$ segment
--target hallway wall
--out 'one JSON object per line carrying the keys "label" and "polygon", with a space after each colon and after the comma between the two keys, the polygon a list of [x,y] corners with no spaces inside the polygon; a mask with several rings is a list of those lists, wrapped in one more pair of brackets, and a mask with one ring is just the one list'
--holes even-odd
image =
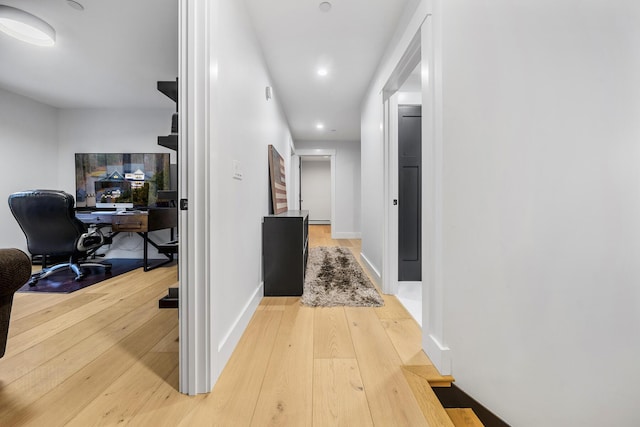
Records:
{"label": "hallway wall", "polygon": [[382,226],[382,133],[378,127],[382,117],[381,87],[401,53],[430,5],[435,4],[434,20],[442,26],[442,38],[443,94],[443,174],[442,279],[444,286],[444,343],[450,350],[456,384],[509,423],[516,426],[640,425],[635,399],[640,394],[637,361],[640,357],[640,340],[633,326],[640,324],[640,178],[640,128],[637,124],[640,108],[640,4],[623,0],[610,3],[574,0],[532,2],[449,0],[424,1],[415,15],[400,28],[406,38],[399,37],[380,66],[365,101],[362,114],[363,252],[375,264],[381,266]]}
{"label": "hallway wall", "polygon": [[[212,314],[210,321],[213,334],[211,353],[214,363],[213,379],[217,378],[234,348],[262,296],[262,217],[269,213],[269,196],[268,145],[272,144],[284,159],[287,180],[290,176],[291,138],[287,123],[279,105],[277,87],[271,100],[265,100],[265,86],[271,86],[271,80],[258,42],[253,31],[244,1],[220,0],[212,3],[212,23],[210,68],[217,70],[211,77],[210,144],[210,156],[207,160],[208,176],[210,191],[210,207],[211,217],[207,219],[209,226],[205,238],[208,242],[210,273],[209,287],[211,292]],[[233,160],[239,161],[243,176],[241,180],[233,178]]]}
{"label": "hallway wall", "polygon": [[445,337],[452,350],[456,384],[517,426],[565,426],[640,425],[637,407],[640,340],[635,325],[640,325],[640,126],[640,3],[629,1],[546,0],[534,2],[447,0],[443,4],[444,143],[443,272],[445,279]]}

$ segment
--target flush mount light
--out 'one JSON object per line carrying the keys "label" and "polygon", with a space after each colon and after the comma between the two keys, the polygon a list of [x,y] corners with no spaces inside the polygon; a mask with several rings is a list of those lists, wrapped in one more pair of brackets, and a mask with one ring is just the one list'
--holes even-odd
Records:
{"label": "flush mount light", "polygon": [[323,12],[327,12],[332,8],[332,4],[329,2],[321,2],[319,5],[319,9]]}
{"label": "flush mount light", "polygon": [[317,74],[322,77],[327,76],[328,72],[329,71],[325,68],[322,67],[317,70]]}
{"label": "flush mount light", "polygon": [[47,22],[23,10],[4,5],[0,5],[0,31],[20,40],[36,45],[43,46],[51,46],[55,44],[56,37],[55,30]]}
{"label": "flush mount light", "polygon": [[320,130],[324,129],[324,124],[322,123],[317,123],[316,126],[317,129]]}

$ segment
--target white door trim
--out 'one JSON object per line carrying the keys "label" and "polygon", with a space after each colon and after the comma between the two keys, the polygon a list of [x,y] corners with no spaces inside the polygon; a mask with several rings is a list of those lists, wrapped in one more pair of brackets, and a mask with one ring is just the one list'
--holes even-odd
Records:
{"label": "white door trim", "polygon": [[[397,257],[397,245],[393,254],[392,238],[393,228],[397,226],[397,212],[394,220],[392,201],[393,181],[391,177],[391,132],[397,133],[397,117],[395,131],[391,118],[392,96],[399,88],[419,60],[422,68],[422,98],[423,102],[422,127],[422,170],[422,246],[423,250],[422,265],[422,322],[423,326],[422,347],[443,376],[451,373],[451,353],[444,338],[444,300],[442,226],[443,194],[443,140],[442,73],[441,0],[434,0],[429,6],[433,11],[427,11],[424,19],[415,35],[390,76],[382,91],[382,100],[384,107],[384,177],[383,267],[382,286],[383,292],[387,293],[395,290],[391,257]],[[397,260],[396,258],[395,281],[397,286]]]}
{"label": "white door trim", "polygon": [[421,27],[422,74],[422,96],[423,100],[422,131],[423,146],[422,157],[423,170],[422,181],[423,212],[422,217],[422,236],[423,258],[422,264],[423,294],[423,325],[427,325],[423,330],[422,347],[442,375],[451,375],[451,353],[444,336],[444,302],[443,257],[443,117],[441,16],[441,1],[434,1],[434,13],[427,16]]}
{"label": "white door trim", "polygon": [[[335,217],[335,189],[336,185],[335,170],[336,149],[296,149],[294,155],[297,159],[295,160],[296,164],[299,164],[301,156],[329,156],[331,165],[331,222],[332,226],[331,228],[332,238],[335,239]],[[300,173],[299,168],[292,168],[292,179],[296,180],[298,183],[300,179]],[[297,188],[299,193],[300,188]]]}
{"label": "white door trim", "polygon": [[383,254],[382,292],[386,294],[397,294],[398,288],[398,206],[393,204],[393,200],[398,198],[398,101],[397,92],[420,61],[421,51],[421,41],[419,30],[411,41],[405,52],[394,69],[383,89],[384,115],[384,139],[383,143],[384,157],[384,169],[383,173],[384,189]]}
{"label": "white door trim", "polygon": [[179,380],[179,391],[191,395],[210,392],[213,385],[212,375],[213,367],[211,348],[213,340],[211,326],[211,296],[209,291],[208,242],[210,236],[207,221],[209,209],[209,146],[210,114],[209,67],[203,65],[209,63],[211,11],[207,0],[179,0],[179,148],[179,198],[189,200],[188,210],[179,210],[180,242],[179,271]]}
{"label": "white door trim", "polygon": [[382,289],[383,293],[393,295],[398,294],[398,205],[393,205],[393,200],[398,200],[398,114],[398,97],[396,91],[384,100],[384,121],[385,125],[384,140],[384,199],[385,203],[383,239],[385,243],[383,249],[383,268]]}

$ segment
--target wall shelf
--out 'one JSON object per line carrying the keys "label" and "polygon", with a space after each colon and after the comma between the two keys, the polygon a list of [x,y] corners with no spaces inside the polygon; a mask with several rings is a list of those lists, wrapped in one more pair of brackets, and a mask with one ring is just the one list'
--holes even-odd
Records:
{"label": "wall shelf", "polygon": [[[177,126],[178,96],[178,81],[176,77],[176,81],[157,81],[157,89],[176,103],[176,113],[173,114],[171,125],[171,133],[166,136],[158,136],[158,145],[168,148],[177,152],[178,150],[178,130]],[[159,300],[158,305],[160,309],[171,308],[179,308],[179,297],[178,288],[170,287],[167,295]],[[173,240],[169,242],[157,244],[158,252],[173,257],[173,254],[179,254],[179,244],[178,240]]]}
{"label": "wall shelf", "polygon": [[178,103],[178,91],[177,78],[176,81],[157,81],[157,89],[175,102]]}
{"label": "wall shelf", "polygon": [[163,136],[158,136],[158,145],[177,151],[178,147],[178,134],[169,134],[171,135]]}

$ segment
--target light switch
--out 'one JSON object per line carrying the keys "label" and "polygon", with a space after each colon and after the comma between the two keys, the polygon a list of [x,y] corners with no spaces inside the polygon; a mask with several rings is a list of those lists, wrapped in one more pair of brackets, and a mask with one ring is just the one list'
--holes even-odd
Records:
{"label": "light switch", "polygon": [[233,160],[233,178],[235,179],[242,180],[243,176],[243,175],[240,163],[238,160]]}

